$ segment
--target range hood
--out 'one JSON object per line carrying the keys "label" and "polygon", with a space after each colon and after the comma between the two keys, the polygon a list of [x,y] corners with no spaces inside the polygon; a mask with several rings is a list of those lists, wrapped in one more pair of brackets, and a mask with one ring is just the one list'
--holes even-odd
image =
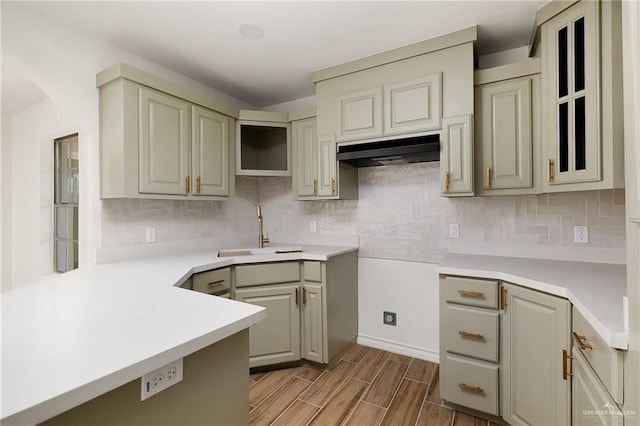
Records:
{"label": "range hood", "polygon": [[440,139],[439,134],[377,142],[363,143],[341,146],[338,147],[337,160],[358,167],[364,167],[411,163],[435,161],[439,161]]}

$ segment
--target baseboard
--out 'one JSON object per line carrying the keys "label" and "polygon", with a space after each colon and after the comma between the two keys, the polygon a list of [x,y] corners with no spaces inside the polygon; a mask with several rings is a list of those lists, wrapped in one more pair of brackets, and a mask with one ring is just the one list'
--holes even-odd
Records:
{"label": "baseboard", "polygon": [[357,343],[366,346],[372,347],[383,350],[424,360],[436,363],[439,363],[439,353],[434,351],[405,344],[375,337],[363,335],[358,335],[357,339]]}

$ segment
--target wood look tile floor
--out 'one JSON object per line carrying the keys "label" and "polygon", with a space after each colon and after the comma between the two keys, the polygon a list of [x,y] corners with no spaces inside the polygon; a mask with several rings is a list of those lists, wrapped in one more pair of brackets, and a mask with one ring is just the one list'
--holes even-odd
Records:
{"label": "wood look tile floor", "polygon": [[430,362],[391,353],[355,344],[332,370],[310,365],[254,374],[250,375],[250,425],[377,425],[412,426],[416,425],[453,426],[492,426],[485,420],[443,407],[439,394],[438,377],[438,365]]}

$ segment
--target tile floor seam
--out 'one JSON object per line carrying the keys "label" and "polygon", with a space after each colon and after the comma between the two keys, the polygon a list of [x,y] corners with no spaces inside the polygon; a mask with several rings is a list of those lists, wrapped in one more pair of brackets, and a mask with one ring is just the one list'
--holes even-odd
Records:
{"label": "tile floor seam", "polygon": [[402,383],[402,381],[406,379],[406,377],[403,377],[398,384],[394,392],[392,397],[389,402],[389,407],[386,408],[385,413],[380,422],[381,425],[388,413],[388,411],[392,405],[397,395]]}
{"label": "tile floor seam", "polygon": [[[255,410],[259,407],[265,402],[276,392],[286,384],[289,379],[293,377],[293,373],[285,378],[279,386],[278,386],[263,399],[260,403],[255,406],[253,410],[250,410],[250,412]],[[263,378],[271,374],[273,372],[270,372],[264,376],[263,377]],[[273,370],[276,371],[278,370]]]}
{"label": "tile floor seam", "polygon": [[366,385],[361,394],[358,400],[353,406],[349,412],[345,419],[341,424],[341,425],[345,425],[347,422],[353,415],[356,409],[361,402],[363,402],[364,396],[367,394],[371,387],[373,382],[372,383],[368,383],[358,379],[353,378],[351,379],[356,380],[366,384]]}

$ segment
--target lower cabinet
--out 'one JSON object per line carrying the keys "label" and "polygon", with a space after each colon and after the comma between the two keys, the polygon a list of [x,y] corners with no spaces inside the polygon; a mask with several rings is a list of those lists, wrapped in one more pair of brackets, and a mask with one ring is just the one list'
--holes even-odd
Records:
{"label": "lower cabinet", "polygon": [[236,300],[264,307],[267,315],[266,319],[250,327],[250,367],[254,367],[300,360],[300,315],[299,294],[300,284],[298,283],[275,285],[269,285],[237,289],[235,293]]}
{"label": "lower cabinet", "polygon": [[568,359],[562,355],[570,351],[570,305],[567,300],[511,284],[492,280],[452,276],[440,276],[440,384],[441,397],[449,403],[498,417],[513,425],[570,425],[570,376],[562,373],[569,371]]}
{"label": "lower cabinet", "polygon": [[569,369],[568,360],[563,358],[563,351],[570,352],[570,303],[565,299],[557,297],[511,284],[503,283],[501,289],[503,297],[501,309],[502,331],[502,378],[501,382],[502,416],[511,425],[570,425],[570,376],[562,374]]}

